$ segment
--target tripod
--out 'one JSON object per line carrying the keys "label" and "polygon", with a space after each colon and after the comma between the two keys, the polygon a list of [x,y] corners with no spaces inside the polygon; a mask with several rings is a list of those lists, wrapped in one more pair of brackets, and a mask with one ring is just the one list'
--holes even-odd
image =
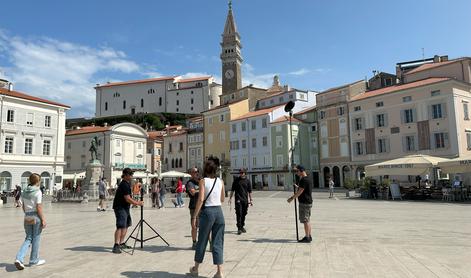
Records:
{"label": "tripod", "polygon": [[[166,246],[170,246],[168,242],[143,218],[143,206],[141,206],[140,209],[140,219],[138,223],[129,236],[126,240],[125,245],[131,238],[134,239],[134,243],[131,251],[130,254],[133,255],[136,247],[136,243],[140,241],[140,247],[142,250],[144,242],[159,237],[168,245]],[[144,238],[143,232],[144,224],[148,226],[154,233],[154,235],[148,238],[144,239]],[[141,201],[143,201],[144,191],[143,187],[142,189],[141,187],[141,198],[140,196]]]}

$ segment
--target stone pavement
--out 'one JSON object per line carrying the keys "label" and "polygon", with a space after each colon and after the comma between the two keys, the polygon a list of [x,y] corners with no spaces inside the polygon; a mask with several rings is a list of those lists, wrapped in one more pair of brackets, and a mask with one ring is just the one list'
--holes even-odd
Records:
{"label": "stone pavement", "polygon": [[[344,199],[339,192],[336,199],[327,199],[328,193],[316,193],[312,216],[314,242],[310,244],[295,243],[294,214],[293,206],[286,203],[288,192],[255,192],[255,206],[250,208],[247,220],[247,234],[236,235],[234,210],[225,205],[226,231],[224,252],[226,277],[399,277],[471,277],[471,212],[469,204],[455,204],[433,202],[381,201]],[[171,246],[166,248],[160,239],[154,239],[146,243],[143,250],[137,249],[133,256],[126,254],[115,255],[111,253],[114,228],[114,215],[112,211],[100,213],[95,210],[96,202],[87,205],[73,204],[46,204],[47,229],[43,231],[40,255],[48,262],[43,266],[17,271],[13,264],[15,255],[24,237],[21,210],[10,207],[0,208],[2,243],[0,247],[0,277],[184,277],[193,261],[194,252],[188,249],[191,245],[189,217],[188,209],[171,208],[169,200],[164,211],[145,207],[145,219],[161,233]],[[215,271],[209,251],[200,270],[200,277],[212,277]],[[133,209],[133,222],[138,222],[139,210]],[[304,232],[300,225],[300,236]]]}

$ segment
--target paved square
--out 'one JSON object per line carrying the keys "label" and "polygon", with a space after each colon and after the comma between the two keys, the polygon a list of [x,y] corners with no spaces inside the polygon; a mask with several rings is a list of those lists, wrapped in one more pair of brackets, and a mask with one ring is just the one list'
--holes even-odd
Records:
{"label": "paved square", "polygon": [[[457,204],[422,202],[355,200],[345,199],[339,194],[337,199],[328,199],[326,193],[314,193],[315,199],[312,215],[314,241],[310,244],[295,243],[294,217],[293,206],[286,203],[288,192],[255,192],[255,207],[250,208],[247,220],[247,234],[236,235],[234,210],[225,205],[226,231],[224,256],[226,277],[439,277],[471,277],[471,213],[469,204]],[[45,210],[48,226],[42,236],[40,255],[48,262],[44,266],[17,271],[13,265],[14,257],[24,237],[21,211],[10,206],[0,208],[2,243],[0,249],[0,277],[184,277],[193,261],[194,251],[189,250],[191,244],[188,208],[178,209],[168,207],[164,210],[145,208],[145,218],[152,225],[170,242],[171,247],[164,247],[164,243],[159,239],[148,241],[143,250],[137,249],[133,257],[126,254],[116,255],[111,253],[114,228],[114,215],[112,211],[100,213],[95,211],[96,203],[86,205],[72,204],[47,204]],[[200,277],[212,277],[215,271],[209,251],[200,270]],[[138,222],[139,210],[133,209],[133,222]],[[302,226],[299,235],[303,235]]]}

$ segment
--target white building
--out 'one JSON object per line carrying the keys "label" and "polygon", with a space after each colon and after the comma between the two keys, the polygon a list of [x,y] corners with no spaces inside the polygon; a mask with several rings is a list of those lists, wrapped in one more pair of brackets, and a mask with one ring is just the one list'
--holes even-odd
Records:
{"label": "white building", "polygon": [[64,161],[64,140],[66,111],[71,108],[65,105],[38,98],[13,90],[9,82],[1,79],[0,86],[0,140],[1,144],[0,167],[0,191],[8,191],[18,184],[24,187],[28,184],[28,178],[33,172],[41,175],[41,184],[45,186],[48,193],[52,194],[54,188],[61,189]]}
{"label": "white building", "polygon": [[199,114],[203,111],[208,110],[219,105],[219,96],[222,92],[222,88],[220,84],[215,83],[211,76],[184,79],[178,76],[176,77],[165,77],[131,81],[102,84],[97,84],[96,88],[96,117],[103,117],[143,113],[168,113],[191,114]]}
{"label": "white building", "polygon": [[68,174],[77,174],[82,175],[86,170],[86,166],[91,159],[91,155],[89,151],[91,141],[94,137],[98,137],[98,158],[104,166],[104,171],[103,175],[110,183],[113,187],[119,182],[122,173],[122,169],[128,167],[136,171],[134,177],[145,177],[147,168],[146,154],[147,132],[139,126],[131,123],[122,123],[112,126],[96,126],[80,127],[72,130],[68,130],[65,137],[65,149],[66,165],[65,172]]}

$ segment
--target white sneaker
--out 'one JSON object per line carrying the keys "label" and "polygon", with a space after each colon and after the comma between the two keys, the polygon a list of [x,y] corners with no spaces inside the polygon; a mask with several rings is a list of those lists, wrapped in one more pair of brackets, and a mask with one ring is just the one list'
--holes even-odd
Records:
{"label": "white sneaker", "polygon": [[25,268],[23,263],[18,260],[15,260],[14,265],[15,263],[15,267],[19,270],[23,270]]}
{"label": "white sneaker", "polygon": [[41,259],[36,263],[35,264],[31,264],[31,266],[38,266],[43,265],[47,262],[45,260]]}

